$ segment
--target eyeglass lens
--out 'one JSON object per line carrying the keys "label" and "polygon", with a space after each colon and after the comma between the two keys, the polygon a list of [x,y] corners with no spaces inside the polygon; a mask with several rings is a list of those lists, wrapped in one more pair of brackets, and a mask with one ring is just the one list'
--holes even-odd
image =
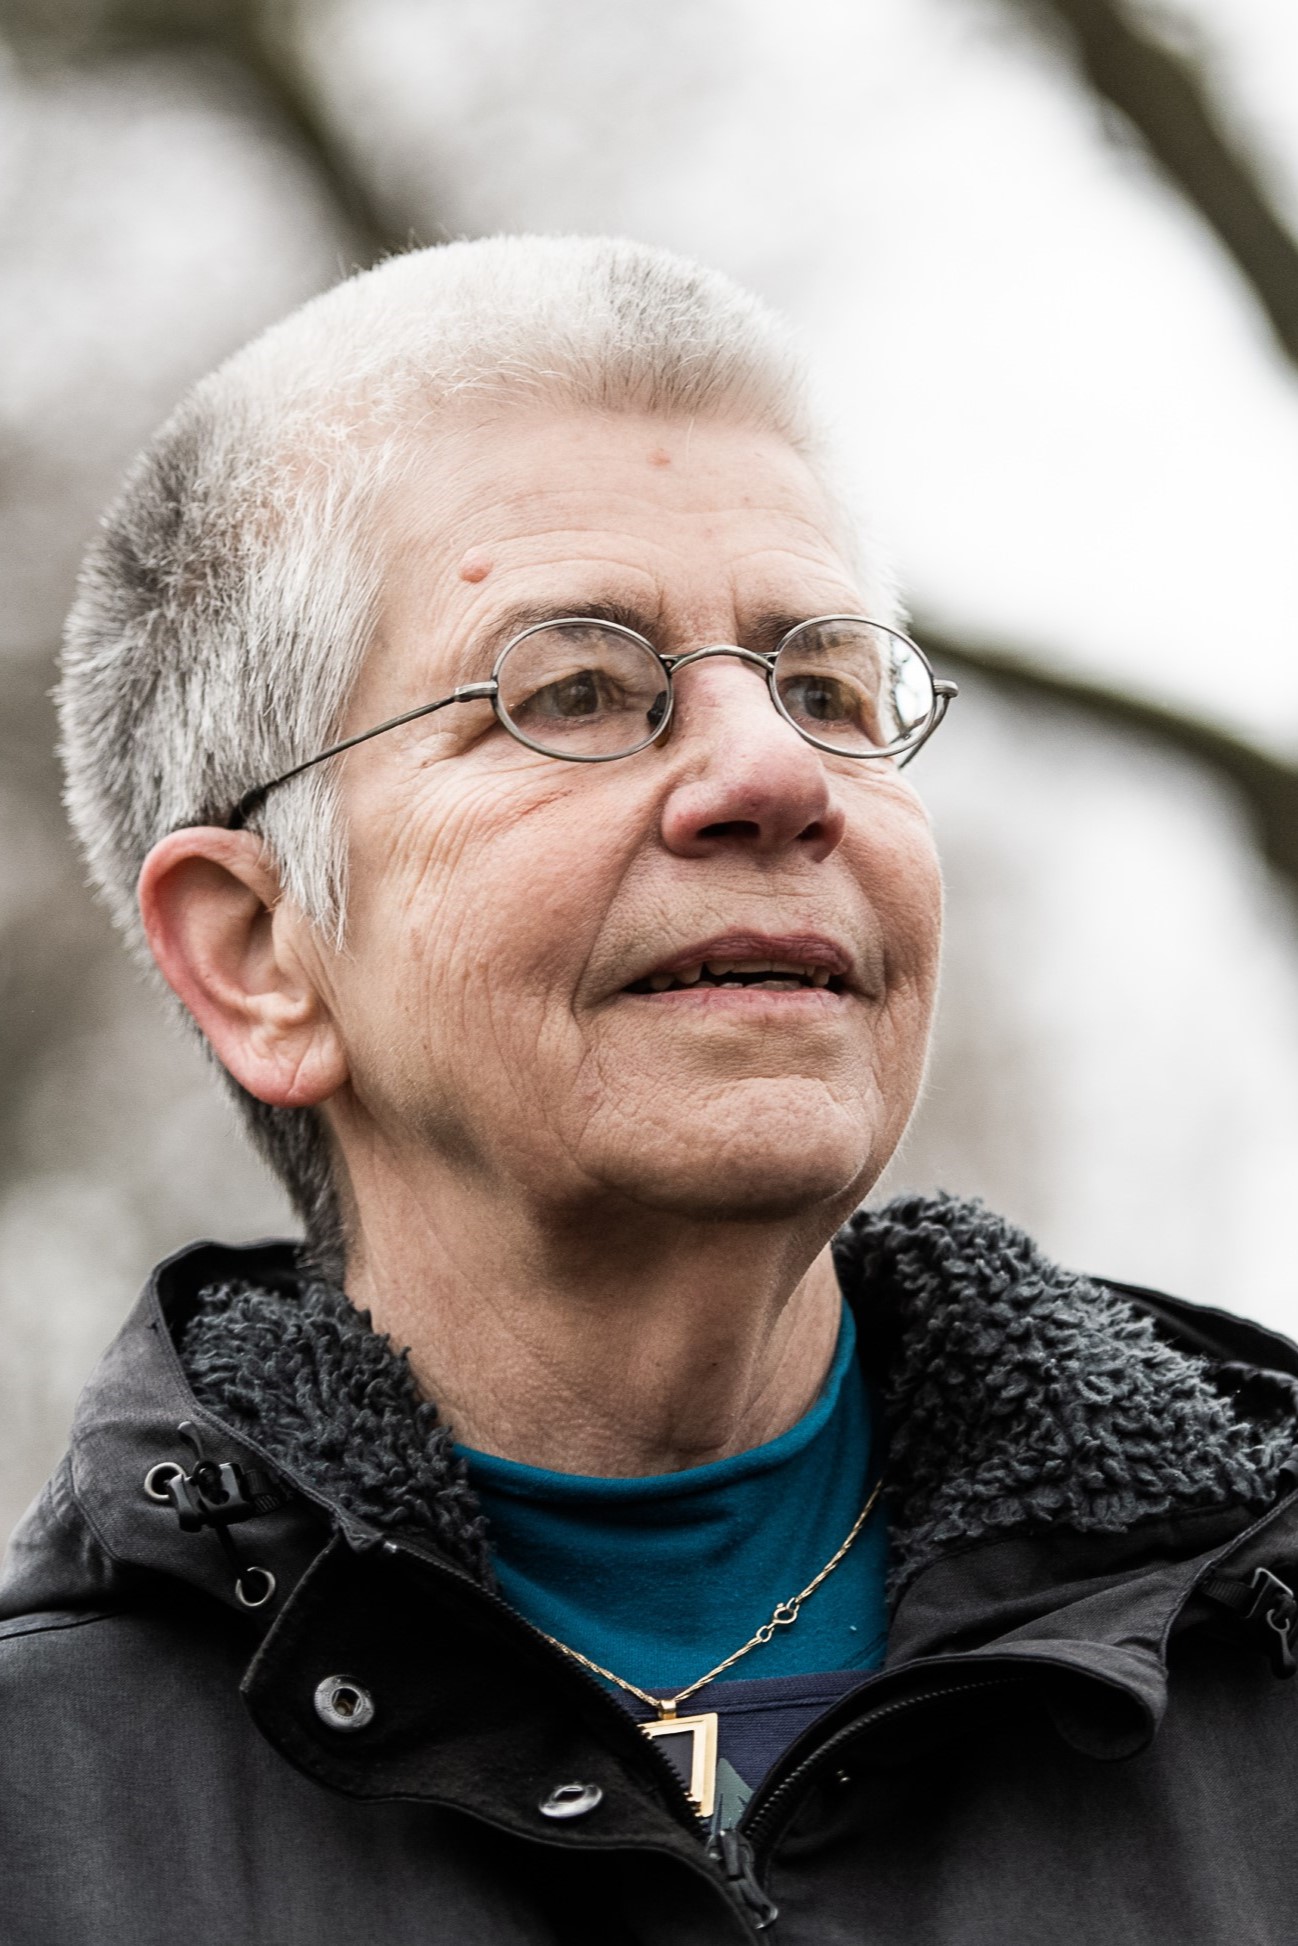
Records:
{"label": "eyeglass lens", "polygon": [[598,623],[562,621],[536,627],[513,643],[497,669],[498,706],[519,735],[532,746],[556,756],[574,758],[628,755],[652,741],[670,702],[667,676],[655,653],[634,637]]}
{"label": "eyeglass lens", "polygon": [[[537,626],[512,644],[497,670],[499,707],[512,727],[530,745],[551,755],[576,759],[630,755],[652,741],[666,714],[670,696],[663,666],[652,650],[635,636],[596,622],[562,621]],[[775,662],[774,689],[781,712],[800,733],[819,746],[846,755],[881,755],[905,748],[930,722],[936,702],[928,665],[904,636],[859,618],[827,618],[802,624],[785,638]]]}
{"label": "eyeglass lens", "polygon": [[905,746],[931,719],[936,699],[927,665],[907,639],[877,624],[854,618],[823,618],[802,625],[785,638],[775,664],[775,689],[781,708],[795,727],[813,742],[853,755],[878,755]]}

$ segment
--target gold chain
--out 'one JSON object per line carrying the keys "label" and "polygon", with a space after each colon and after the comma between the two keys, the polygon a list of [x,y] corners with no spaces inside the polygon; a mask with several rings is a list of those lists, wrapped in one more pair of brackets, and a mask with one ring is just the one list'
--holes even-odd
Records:
{"label": "gold chain", "polygon": [[745,1644],[694,1682],[668,1699],[656,1697],[587,1657],[554,1636],[545,1635],[546,1640],[580,1665],[633,1695],[665,1719],[674,1718],[681,1704],[752,1650],[769,1642],[778,1628],[791,1625],[798,1617],[801,1606],[821,1585],[841,1562],[860,1534],[875,1506],[883,1484],[881,1478],[872,1490],[848,1535],[830,1559],[807,1586],[792,1598],[778,1603],[771,1618],[754,1633]]}

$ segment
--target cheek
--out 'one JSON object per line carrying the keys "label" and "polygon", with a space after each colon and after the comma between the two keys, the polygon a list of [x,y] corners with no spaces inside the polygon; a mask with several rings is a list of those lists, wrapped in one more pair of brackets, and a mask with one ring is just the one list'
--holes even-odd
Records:
{"label": "cheek", "polygon": [[936,983],[942,937],[943,889],[938,862],[931,846],[907,851],[904,876],[898,880],[892,903],[890,932],[897,942],[896,953],[900,975],[930,996]]}
{"label": "cheek", "polygon": [[517,1044],[562,1031],[573,1015],[569,1003],[621,870],[607,823],[587,806],[576,783],[559,776],[487,776],[467,782],[454,796],[430,786],[381,840],[353,858],[350,953],[363,992],[355,996],[372,1018],[391,1010],[405,1025],[473,1062],[477,1037]]}
{"label": "cheek", "polygon": [[928,822],[916,803],[903,816],[876,820],[857,851],[858,880],[865,888],[877,919],[884,958],[885,1010],[901,1029],[926,1033],[934,1002],[940,959],[943,907],[943,891],[940,867]]}

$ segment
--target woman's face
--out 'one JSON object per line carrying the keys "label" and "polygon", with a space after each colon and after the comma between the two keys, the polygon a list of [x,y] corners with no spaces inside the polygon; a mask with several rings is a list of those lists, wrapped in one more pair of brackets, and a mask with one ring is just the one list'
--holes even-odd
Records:
{"label": "woman's face", "polygon": [[[703,1219],[841,1212],[866,1192],[899,1141],[921,1078],[939,958],[940,880],[927,819],[914,792],[890,763],[822,755],[776,714],[759,670],[726,657],[682,669],[669,734],[626,760],[589,766],[553,760],[519,745],[482,701],[464,703],[362,746],[341,761],[340,787],[351,838],[348,948],[320,959],[319,978],[346,1054],[348,1082],[330,1112],[344,1147],[362,1139],[392,1167],[439,1166],[488,1190],[579,1213],[626,1204]],[[403,493],[384,615],[345,726],[356,731],[485,676],[521,617],[615,606],[666,654],[724,642],[763,648],[795,619],[861,610],[825,498],[803,461],[778,438],[742,425],[466,407]],[[830,986],[682,984],[645,991],[653,975],[755,963],[833,972]]]}

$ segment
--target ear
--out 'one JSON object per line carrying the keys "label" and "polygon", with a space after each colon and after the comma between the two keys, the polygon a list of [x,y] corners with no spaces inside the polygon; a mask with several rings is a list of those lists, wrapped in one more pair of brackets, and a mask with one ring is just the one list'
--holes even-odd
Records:
{"label": "ear", "polygon": [[198,826],[171,833],[149,852],[138,882],[140,911],[151,951],[166,981],[183,1002],[226,1069],[254,1096],[276,1107],[314,1106],[333,1095],[347,1079],[347,1065],[341,1042],[312,970],[315,960],[305,918],[281,897],[281,886],[260,838],[250,832]]}

